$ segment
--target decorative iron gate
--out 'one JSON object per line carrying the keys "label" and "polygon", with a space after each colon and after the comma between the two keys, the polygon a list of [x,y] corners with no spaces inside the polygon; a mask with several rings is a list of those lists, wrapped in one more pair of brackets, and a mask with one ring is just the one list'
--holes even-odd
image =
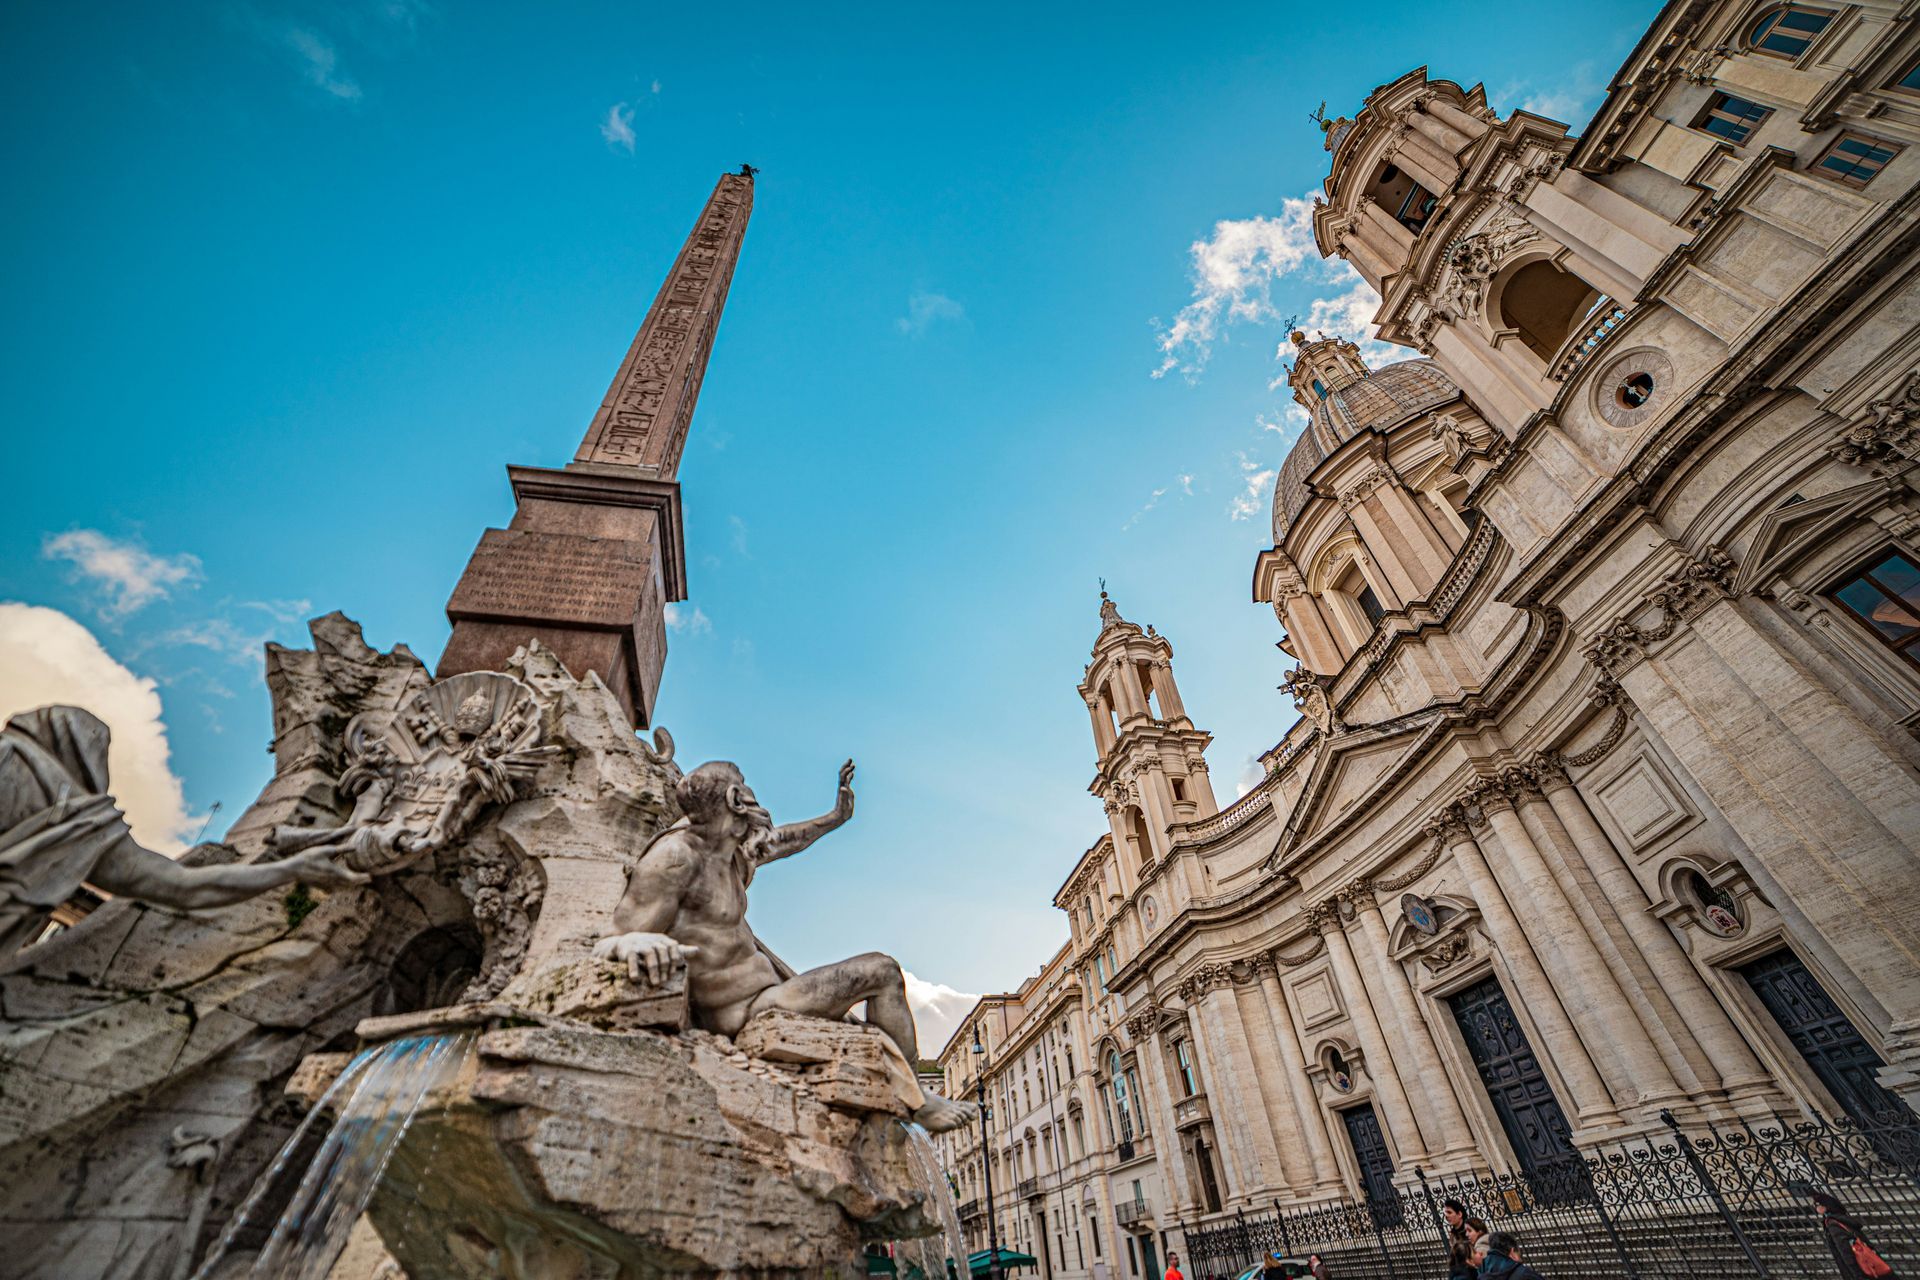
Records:
{"label": "decorative iron gate", "polygon": [[1501,986],[1495,978],[1489,978],[1452,996],[1449,1002],[1472,1059],[1522,1169],[1529,1173],[1565,1166],[1574,1153],[1568,1123]]}

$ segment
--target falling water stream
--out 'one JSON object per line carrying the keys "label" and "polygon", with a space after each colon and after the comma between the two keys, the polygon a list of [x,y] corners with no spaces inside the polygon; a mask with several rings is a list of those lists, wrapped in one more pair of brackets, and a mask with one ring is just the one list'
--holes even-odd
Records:
{"label": "falling water stream", "polygon": [[[966,1267],[967,1255],[952,1191],[928,1132],[918,1124],[907,1123],[903,1126],[906,1132],[911,1164],[929,1207],[941,1226],[941,1234],[896,1245],[895,1257],[919,1266],[929,1280],[943,1280],[948,1274],[947,1263],[950,1258],[956,1268]],[[903,1266],[900,1277],[906,1280],[906,1270]]]}
{"label": "falling water stream", "polygon": [[399,1039],[362,1052],[347,1066],[286,1143],[193,1279],[200,1280],[211,1272],[285,1168],[309,1128],[338,1096],[345,1095],[335,1121],[247,1275],[258,1280],[321,1280],[332,1267],[423,1101],[438,1087],[455,1079],[473,1048],[472,1033]]}

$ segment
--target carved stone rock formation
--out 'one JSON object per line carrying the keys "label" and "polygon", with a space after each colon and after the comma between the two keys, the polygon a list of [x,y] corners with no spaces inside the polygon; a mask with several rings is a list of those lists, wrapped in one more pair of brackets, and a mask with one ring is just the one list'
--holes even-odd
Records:
{"label": "carved stone rock formation", "polygon": [[[765,1276],[834,1274],[857,1258],[862,1237],[926,1235],[938,1222],[911,1173],[899,1104],[885,1082],[884,1054],[871,1027],[806,1019],[805,1047],[776,1060],[751,1054],[745,1044],[782,1043],[794,1035],[742,1036],[740,1045],[696,1030],[673,1035],[520,1027],[482,1034],[472,1066],[444,1098],[431,1099],[402,1143],[369,1215],[393,1257],[410,1275],[482,1275],[524,1280],[552,1277],[642,1277],[670,1271]],[[847,1081],[877,1080],[858,1100],[848,1095]]]}

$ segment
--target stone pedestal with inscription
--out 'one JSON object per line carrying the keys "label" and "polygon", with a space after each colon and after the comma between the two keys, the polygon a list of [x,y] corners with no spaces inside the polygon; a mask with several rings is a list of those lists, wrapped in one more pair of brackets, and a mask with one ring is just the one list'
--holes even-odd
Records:
{"label": "stone pedestal with inscription", "polygon": [[646,724],[666,655],[664,605],[685,598],[685,564],[678,483],[649,478],[627,467],[577,463],[565,470],[509,467],[518,510],[508,528],[486,530],[449,602],[448,613],[455,626],[437,670],[443,676],[471,670],[502,670],[515,651],[537,639],[576,674],[598,673],[637,727]]}

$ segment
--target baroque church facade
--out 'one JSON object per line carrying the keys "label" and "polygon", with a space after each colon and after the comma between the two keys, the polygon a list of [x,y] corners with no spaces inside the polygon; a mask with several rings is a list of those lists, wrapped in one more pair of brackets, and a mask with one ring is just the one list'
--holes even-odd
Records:
{"label": "baroque church facade", "polygon": [[1174,682],[1171,642],[1106,600],[1083,685],[1109,828],[1078,860],[1056,894],[1071,940],[1021,991],[985,998],[940,1057],[949,1090],[995,1104],[989,1127],[946,1139],[972,1247],[986,1246],[985,1180],[992,1175],[999,1242],[1048,1255],[1046,1275],[1155,1276],[1185,1226],[1270,1207],[1388,1194],[1415,1171],[1543,1170],[1597,1144],[1696,1126],[1796,1113],[1868,1119],[1920,1101],[1920,80],[1920,26],[1901,4],[1675,0],[1640,40],[1584,135],[1417,70],[1375,90],[1355,117],[1327,123],[1330,170],[1313,222],[1320,252],[1347,260],[1381,295],[1379,333],[1418,357],[1370,369],[1353,343],[1296,332],[1289,390],[1311,419],[1277,475],[1271,547],[1254,562],[1253,599],[1275,610],[1300,719],[1264,757],[1261,783],[1222,809],[1207,777],[1206,745]]}

